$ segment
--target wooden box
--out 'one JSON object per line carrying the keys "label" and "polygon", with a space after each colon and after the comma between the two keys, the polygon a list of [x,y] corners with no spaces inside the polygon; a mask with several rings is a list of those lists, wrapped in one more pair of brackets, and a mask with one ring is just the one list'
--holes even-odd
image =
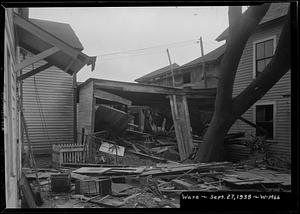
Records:
{"label": "wooden box", "polygon": [[75,192],[76,194],[91,195],[95,195],[99,194],[102,196],[111,195],[112,193],[111,180],[109,179],[101,179],[99,180],[76,180],[75,185]]}
{"label": "wooden box", "polygon": [[86,151],[84,151],[84,145],[70,144],[62,144],[60,145],[53,145],[52,148],[52,163],[56,166],[61,166],[61,164],[66,163],[83,163]]}
{"label": "wooden box", "polygon": [[71,188],[71,178],[70,174],[66,174],[64,173],[62,174],[54,174],[50,176],[51,184],[51,191],[54,192],[69,192]]}

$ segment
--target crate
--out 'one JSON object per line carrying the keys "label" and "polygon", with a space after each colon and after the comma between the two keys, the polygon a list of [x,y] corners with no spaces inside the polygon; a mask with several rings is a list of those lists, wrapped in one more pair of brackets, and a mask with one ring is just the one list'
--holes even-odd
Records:
{"label": "crate", "polygon": [[84,145],[76,144],[61,144],[59,145],[53,145],[52,148],[52,163],[56,166],[60,166],[65,163],[83,163],[84,161],[85,156],[87,153],[87,151],[84,151]]}
{"label": "crate", "polygon": [[95,180],[76,180],[75,185],[75,193],[77,194],[90,195],[88,196],[94,195],[98,195],[98,194],[102,196],[111,195],[112,193],[112,183],[110,179],[97,179]]}
{"label": "crate", "polygon": [[61,174],[54,174],[50,176],[51,184],[51,192],[69,192],[71,188],[71,178],[70,174],[63,173]]}

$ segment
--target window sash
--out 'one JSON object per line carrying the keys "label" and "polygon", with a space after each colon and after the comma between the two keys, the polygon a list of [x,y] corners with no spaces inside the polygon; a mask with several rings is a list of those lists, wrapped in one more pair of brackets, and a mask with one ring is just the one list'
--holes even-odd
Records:
{"label": "window sash", "polygon": [[274,54],[274,44],[275,38],[270,38],[272,39],[264,40],[265,41],[255,43],[255,77],[256,77],[261,73],[271,60]]}
{"label": "window sash", "polygon": [[[262,127],[263,128],[267,131],[268,131],[268,135],[267,138],[269,139],[273,139],[274,137],[274,125],[275,127],[274,121],[275,123],[274,116],[274,105],[272,104],[267,104],[263,105],[256,105],[255,109],[256,113],[255,111],[256,118],[255,119],[257,125]],[[263,133],[258,129],[256,129],[256,134],[257,136],[261,136],[265,133]],[[266,111],[270,110],[269,111],[269,112]]]}

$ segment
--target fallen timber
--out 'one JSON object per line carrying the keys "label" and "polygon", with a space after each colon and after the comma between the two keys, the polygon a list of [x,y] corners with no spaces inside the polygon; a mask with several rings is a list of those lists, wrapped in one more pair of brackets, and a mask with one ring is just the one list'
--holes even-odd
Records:
{"label": "fallen timber", "polygon": [[213,163],[209,163],[189,164],[176,164],[172,163],[170,164],[166,164],[161,167],[144,167],[118,167],[109,168],[97,167],[97,169],[94,167],[86,167],[80,168],[72,172],[83,174],[89,174],[105,176],[106,175],[119,175],[123,174],[130,175],[139,175],[140,177],[147,176],[155,176],[164,175],[177,174],[181,174],[188,171],[192,173],[193,172],[203,172],[213,170],[222,170],[226,168],[230,167],[231,163],[229,162],[217,162]]}

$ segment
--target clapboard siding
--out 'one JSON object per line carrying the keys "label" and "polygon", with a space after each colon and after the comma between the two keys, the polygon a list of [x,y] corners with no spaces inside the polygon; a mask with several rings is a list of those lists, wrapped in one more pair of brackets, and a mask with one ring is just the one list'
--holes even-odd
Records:
{"label": "clapboard siding", "polygon": [[[85,134],[94,132],[94,117],[93,115],[95,110],[94,107],[94,103],[95,103],[93,95],[94,85],[93,81],[90,81],[90,82],[79,89],[79,99],[78,118],[78,130],[80,133],[84,127],[85,131]],[[80,135],[76,136],[80,138]],[[77,139],[79,143],[79,141],[81,139]]]}
{"label": "clapboard siding", "polygon": [[[289,71],[272,87],[262,99],[257,102],[267,102],[265,101],[275,102],[276,107],[275,120],[275,134],[274,143],[270,147],[270,155],[283,156],[290,158],[291,148],[291,102],[289,97],[284,97],[284,95],[291,95],[291,80],[290,71]],[[253,53],[253,42],[264,39],[269,37],[276,36],[276,44],[277,44],[283,24],[283,22],[277,22],[275,23],[268,24],[256,31],[249,39],[244,50],[241,60],[239,64],[234,86],[233,96],[237,95],[249,85],[253,79]],[[235,132],[244,131],[255,136],[255,129],[239,120],[231,127],[230,132]],[[253,105],[242,117],[255,123],[254,114],[255,107]],[[240,153],[237,149],[236,152]]]}
{"label": "clapboard siding", "polygon": [[[54,66],[53,66],[35,75],[28,78],[23,81],[23,104],[24,114],[28,127],[30,139],[32,143],[34,152],[38,154],[46,153],[50,153],[53,144],[60,143],[73,143],[74,136],[73,123],[73,80],[72,76]],[[27,72],[32,69],[40,66],[46,62],[41,61],[31,66],[27,67],[23,72]],[[34,77],[36,82],[37,94],[34,84]],[[41,102],[41,109],[38,104],[37,99]],[[43,121],[41,115],[45,116]]]}
{"label": "clapboard siding", "polygon": [[6,206],[6,208],[16,208],[20,207],[18,182],[21,176],[21,150],[22,140],[20,137],[20,121],[18,104],[19,100],[19,93],[20,89],[17,83],[16,78],[17,73],[14,66],[19,63],[18,49],[16,47],[18,38],[15,31],[13,20],[13,12],[18,13],[18,8],[5,8],[5,16],[4,39],[3,43],[1,44],[1,48],[3,47],[4,62],[3,64],[4,69],[2,70],[3,74],[3,90],[2,99],[3,97],[2,108],[3,114],[2,129],[4,137],[3,147],[4,163],[5,166],[2,172],[5,176],[5,182],[2,187],[5,188],[5,199],[2,199]]}

